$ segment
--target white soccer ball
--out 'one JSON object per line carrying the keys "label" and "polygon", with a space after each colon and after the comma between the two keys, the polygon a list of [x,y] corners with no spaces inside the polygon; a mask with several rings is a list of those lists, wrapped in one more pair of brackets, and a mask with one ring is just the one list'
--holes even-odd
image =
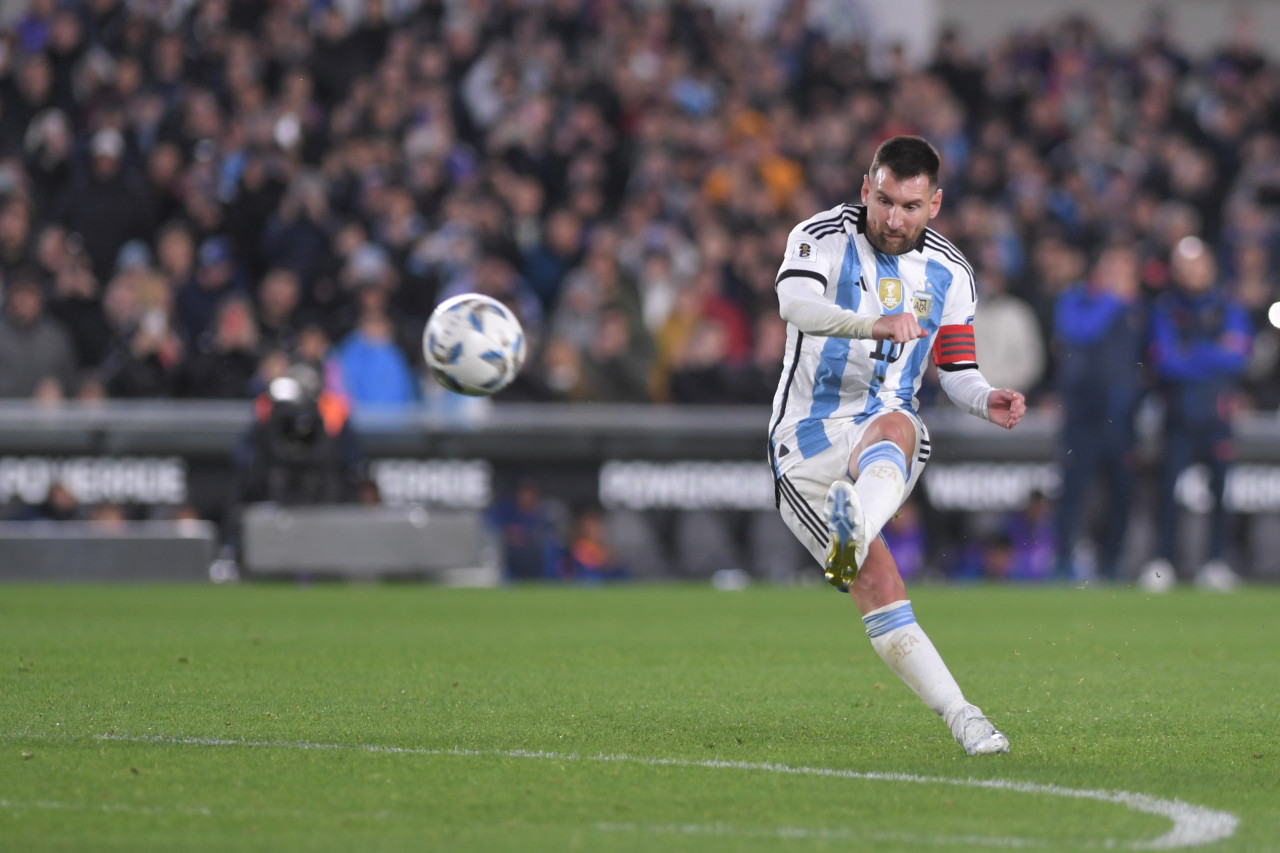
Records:
{"label": "white soccer ball", "polygon": [[480,294],[466,293],[446,300],[436,307],[426,325],[423,340],[425,362],[432,375],[445,389],[473,396],[491,395],[510,384],[521,369],[526,357],[526,339],[519,321],[509,309],[496,300]]}

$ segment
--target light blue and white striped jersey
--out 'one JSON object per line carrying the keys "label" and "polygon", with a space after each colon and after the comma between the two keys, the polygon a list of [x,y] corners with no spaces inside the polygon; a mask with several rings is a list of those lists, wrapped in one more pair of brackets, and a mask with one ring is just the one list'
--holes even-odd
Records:
{"label": "light blue and white striped jersey", "polygon": [[958,249],[927,227],[914,248],[901,255],[886,255],[874,249],[865,236],[866,206],[844,204],[809,218],[791,231],[777,281],[797,275],[821,284],[826,300],[868,318],[912,310],[928,336],[906,344],[810,335],[790,324],[781,379],[774,398],[770,435],[770,459],[778,476],[802,459],[812,457],[829,447],[828,426],[846,419],[859,422],[882,410],[916,410],[918,390],[935,340],[942,326],[971,326],[977,299],[972,269]]}

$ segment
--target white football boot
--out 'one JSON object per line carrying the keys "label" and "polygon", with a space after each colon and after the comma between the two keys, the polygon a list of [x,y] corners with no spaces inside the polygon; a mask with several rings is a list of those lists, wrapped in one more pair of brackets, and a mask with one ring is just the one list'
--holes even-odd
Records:
{"label": "white football boot", "polygon": [[969,755],[1001,753],[1007,753],[1011,750],[1009,741],[1003,733],[997,730],[976,705],[969,704],[962,707],[953,717],[949,724],[954,737]]}
{"label": "white football boot", "polygon": [[1204,565],[1196,574],[1195,583],[1198,588],[1211,591],[1224,592],[1233,592],[1241,582],[1239,577],[1223,560],[1212,560]]}
{"label": "white football boot", "polygon": [[861,566],[865,561],[870,544],[866,536],[866,523],[861,504],[852,484],[846,480],[837,480],[830,486],[825,500],[824,511],[830,537],[830,544],[827,555],[825,574],[827,581],[844,592],[856,579]]}
{"label": "white football boot", "polygon": [[1139,576],[1138,581],[1139,586],[1147,592],[1158,593],[1168,592],[1176,583],[1177,579],[1173,567],[1167,559],[1157,558],[1150,561]]}

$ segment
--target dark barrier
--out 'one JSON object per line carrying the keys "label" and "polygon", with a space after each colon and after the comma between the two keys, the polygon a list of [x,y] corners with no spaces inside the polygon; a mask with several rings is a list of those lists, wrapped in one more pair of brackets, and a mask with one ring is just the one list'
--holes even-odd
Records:
{"label": "dark barrier", "polygon": [[109,526],[88,522],[0,522],[0,581],[22,581],[114,582],[119,581],[208,581],[218,542],[218,531],[208,522],[183,520],[176,522],[151,521],[115,523]]}
{"label": "dark barrier", "polygon": [[[555,517],[567,530],[575,513],[594,505],[604,510],[610,531],[636,575],[703,575],[726,563],[762,575],[809,566],[777,522],[764,442],[770,413],[759,407],[724,407],[495,405],[479,401],[459,411],[365,412],[354,421],[383,504],[483,512],[527,482],[562,510]],[[63,483],[83,504],[122,503],[159,517],[179,506],[192,505],[201,517],[224,523],[232,506],[236,449],[251,420],[248,403],[183,402],[111,403],[41,407],[25,403],[0,403],[0,502],[12,509],[40,505],[54,483]],[[930,566],[948,575],[965,543],[987,534],[1003,515],[1024,509],[1033,495],[1057,495],[1056,420],[1051,413],[1032,412],[1012,434],[965,416],[946,405],[927,413],[934,453],[913,500],[924,517]],[[1246,574],[1265,577],[1280,574],[1280,530],[1280,422],[1273,414],[1243,416],[1238,426],[1238,462],[1228,484],[1228,505],[1241,516],[1235,547]],[[1134,518],[1130,563],[1140,561],[1151,543],[1149,465],[1160,456],[1159,438],[1150,426],[1144,431],[1141,454],[1147,466]],[[1183,530],[1194,550],[1207,495],[1206,472],[1192,467],[1179,482],[1179,500],[1193,513]]]}

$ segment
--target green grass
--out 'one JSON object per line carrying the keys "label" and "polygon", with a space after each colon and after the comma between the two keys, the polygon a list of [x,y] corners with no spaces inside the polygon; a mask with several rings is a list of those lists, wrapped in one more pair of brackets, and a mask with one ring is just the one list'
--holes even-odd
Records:
{"label": "green grass", "polygon": [[1159,598],[1126,589],[919,588],[913,595],[916,613],[967,692],[1011,736],[1013,754],[972,758],[874,655],[848,600],[824,588],[755,588],[736,594],[689,586],[465,590],[391,584],[386,586],[94,587],[0,587],[0,850],[878,850],[982,850],[1013,843],[1054,851],[1151,841],[1172,829],[1171,819],[1096,799],[941,782],[846,777],[711,765],[716,760],[960,780],[1003,780],[1072,789],[1125,791],[1231,813],[1241,822],[1214,850],[1280,850],[1280,588],[1256,588],[1226,597],[1183,591]]}

